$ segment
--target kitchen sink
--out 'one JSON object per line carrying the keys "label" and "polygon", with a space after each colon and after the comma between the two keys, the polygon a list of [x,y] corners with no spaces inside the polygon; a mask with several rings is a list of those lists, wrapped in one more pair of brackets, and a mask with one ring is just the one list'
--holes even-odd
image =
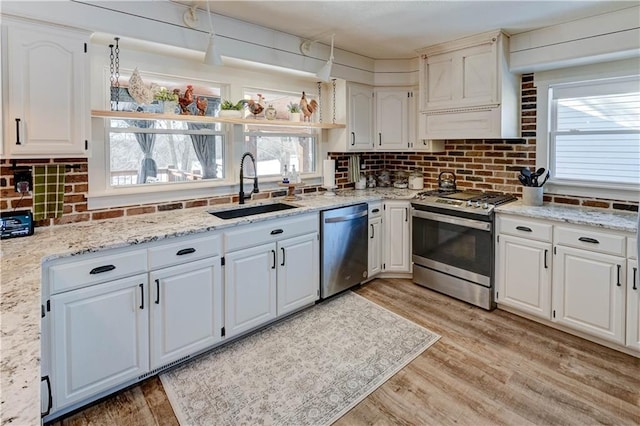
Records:
{"label": "kitchen sink", "polygon": [[219,211],[211,211],[209,213],[221,219],[230,219],[266,213],[297,208],[297,206],[281,203],[269,204],[259,205]]}

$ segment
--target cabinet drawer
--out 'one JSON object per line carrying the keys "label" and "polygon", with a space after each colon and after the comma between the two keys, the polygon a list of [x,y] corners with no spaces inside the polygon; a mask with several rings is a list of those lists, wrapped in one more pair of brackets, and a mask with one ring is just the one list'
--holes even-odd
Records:
{"label": "cabinet drawer", "polygon": [[254,246],[312,232],[317,232],[319,227],[319,219],[317,213],[288,217],[285,219],[276,219],[249,225],[241,225],[236,230],[225,232],[224,238],[225,244],[225,253],[231,252],[240,249]]}
{"label": "cabinet drawer", "polygon": [[50,266],[48,270],[51,294],[59,293],[76,288],[107,281],[147,272],[147,254],[146,250],[135,250],[137,251],[120,252],[116,254],[102,255],[93,255],[89,258],[83,260],[80,258],[76,261]]}
{"label": "cabinet drawer", "polygon": [[499,215],[497,221],[498,234],[506,234],[516,236],[547,242],[552,242],[553,228],[551,224],[514,217],[506,217]]}
{"label": "cabinet drawer", "polygon": [[593,231],[588,228],[572,228],[559,226],[554,228],[554,241],[556,244],[579,248],[602,253],[625,257],[626,253],[625,245],[626,241],[624,236]]}
{"label": "cabinet drawer", "polygon": [[152,270],[180,264],[221,254],[221,237],[218,235],[209,235],[205,237],[195,237],[191,236],[150,248],[148,251],[149,261],[149,268]]}
{"label": "cabinet drawer", "polygon": [[372,202],[368,203],[368,217],[369,219],[379,217],[383,216],[382,215],[382,202]]}

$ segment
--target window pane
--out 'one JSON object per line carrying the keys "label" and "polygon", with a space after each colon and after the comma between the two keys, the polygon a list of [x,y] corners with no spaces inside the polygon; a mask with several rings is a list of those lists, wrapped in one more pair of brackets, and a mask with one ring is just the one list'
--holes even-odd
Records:
{"label": "window pane", "polygon": [[556,178],[586,182],[599,182],[604,183],[640,185],[640,91],[637,79],[612,79],[589,82],[563,84],[552,87],[553,116],[551,121],[550,132],[552,167]]}
{"label": "window pane", "polygon": [[285,163],[290,171],[292,166],[295,165],[296,170],[302,173],[310,173],[315,171],[315,138],[306,135],[294,136],[271,135],[267,134],[262,135],[248,134],[245,137],[245,151],[252,152],[256,158],[258,176],[272,176],[279,175],[282,171]]}
{"label": "window pane", "polygon": [[556,178],[575,179],[594,182],[606,182],[627,183],[640,185],[640,136],[636,134],[622,134],[618,135],[556,135]]}
{"label": "window pane", "polygon": [[640,93],[624,94],[616,95],[558,99],[558,130],[613,130],[640,129]]}
{"label": "window pane", "polygon": [[[143,183],[176,182],[206,179],[224,179],[224,137],[219,134],[202,134],[206,132],[212,133],[213,124],[197,125],[192,123],[158,120],[150,120],[160,132],[164,129],[176,131],[177,133],[148,133],[110,132],[110,165],[112,186],[134,185]],[[124,122],[124,120],[111,120],[115,122]],[[194,134],[185,134],[179,132],[190,132]]]}

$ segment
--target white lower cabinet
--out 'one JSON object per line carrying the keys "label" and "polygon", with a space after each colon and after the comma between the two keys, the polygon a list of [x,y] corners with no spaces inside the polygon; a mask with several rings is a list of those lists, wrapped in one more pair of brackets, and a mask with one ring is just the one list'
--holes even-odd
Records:
{"label": "white lower cabinet", "polygon": [[383,226],[382,215],[383,211],[382,202],[370,202],[368,205],[368,223],[369,227],[368,232],[368,277],[369,279],[382,272],[383,260]]}
{"label": "white lower cabinet", "polygon": [[51,314],[53,318],[51,342],[51,380],[54,407],[59,409],[136,378],[149,370],[149,306],[147,273],[50,296]]}
{"label": "white lower cabinet", "polygon": [[224,275],[225,279],[225,336],[231,337],[258,327],[278,317],[314,303],[319,297],[319,220],[318,213],[314,213],[256,223],[239,227],[225,233]]}
{"label": "white lower cabinet", "polygon": [[397,200],[388,200],[384,202],[384,218],[383,222],[385,227],[384,232],[385,237],[384,254],[384,272],[411,272],[411,237],[410,228],[411,220],[410,216],[411,212],[411,206],[409,201]]}
{"label": "white lower cabinet", "polygon": [[551,281],[550,264],[552,247],[550,243],[536,241],[508,235],[499,235],[498,264],[496,280],[498,289],[497,296],[497,302],[545,319],[551,319]]}
{"label": "white lower cabinet", "polygon": [[640,279],[634,252],[628,234],[591,226],[575,225],[500,213],[496,217],[498,237],[496,261],[496,297],[498,305],[526,314],[533,319],[537,317],[557,324],[567,331],[575,330],[581,336],[617,347],[640,351]]}
{"label": "white lower cabinet", "polygon": [[316,232],[278,242],[277,297],[277,315],[281,316],[313,303],[318,299],[319,285],[319,262],[313,260],[319,258],[319,242]]}
{"label": "white lower cabinet", "polygon": [[317,233],[316,232],[225,254],[225,334],[229,337],[245,332],[281,316],[313,303],[318,299],[319,283],[319,250]]}
{"label": "white lower cabinet", "polygon": [[638,260],[628,260],[627,265],[627,322],[626,320],[627,330],[626,346],[637,351],[640,351],[640,272],[638,269]]}
{"label": "white lower cabinet", "polygon": [[151,272],[150,277],[151,288],[150,293],[150,369],[152,370],[209,347],[221,340],[222,320],[222,290],[221,259],[219,255],[208,259],[192,262]]}
{"label": "white lower cabinet", "polygon": [[626,258],[579,249],[572,247],[556,246],[553,277],[553,317],[556,322],[617,344],[625,345],[625,290]]}
{"label": "white lower cabinet", "polygon": [[277,306],[276,298],[277,256],[275,243],[270,243],[225,254],[225,331],[227,338],[256,327],[275,318]]}

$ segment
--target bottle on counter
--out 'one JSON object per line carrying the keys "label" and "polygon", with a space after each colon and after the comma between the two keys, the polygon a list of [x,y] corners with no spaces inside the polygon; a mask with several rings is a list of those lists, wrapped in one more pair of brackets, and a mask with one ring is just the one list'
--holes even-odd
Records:
{"label": "bottle on counter", "polygon": [[287,163],[283,165],[282,179],[282,183],[288,184],[289,182],[289,175]]}
{"label": "bottle on counter", "polygon": [[296,169],[295,164],[294,164],[292,165],[291,166],[291,170],[290,183],[300,183],[299,176],[299,175]]}

